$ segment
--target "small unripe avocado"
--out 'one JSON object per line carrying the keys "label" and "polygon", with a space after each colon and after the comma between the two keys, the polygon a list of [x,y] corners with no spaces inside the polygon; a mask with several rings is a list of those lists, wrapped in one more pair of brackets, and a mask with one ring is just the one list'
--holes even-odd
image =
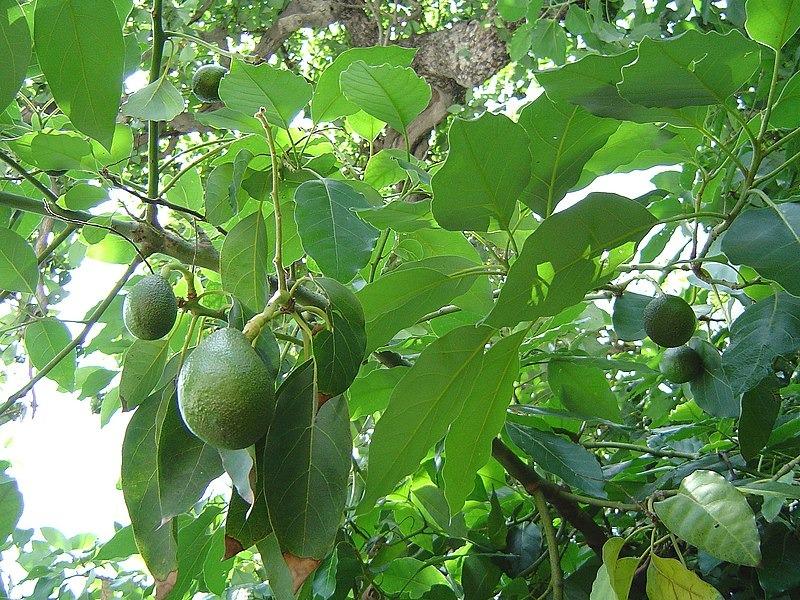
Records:
{"label": "small unripe avocado", "polygon": [[222,77],[227,73],[227,69],[219,65],[211,64],[202,66],[194,73],[192,81],[192,88],[195,95],[204,102],[216,102],[220,101],[219,88]]}
{"label": "small unripe avocado", "polygon": [[703,360],[699,353],[691,347],[683,345],[679,347],[666,349],[659,363],[659,369],[669,381],[676,384],[689,382],[700,376],[704,369]]}
{"label": "small unripe avocado", "polygon": [[685,344],[691,337],[695,331],[697,320],[691,306],[682,298],[677,296],[664,294],[654,299],[647,304],[643,312],[644,329],[653,342],[663,347],[672,348]]}
{"label": "small unripe avocado", "polygon": [[176,320],[178,308],[177,301],[171,286],[167,280],[161,276],[153,274],[142,278],[129,292],[125,298],[123,309],[123,315],[126,326],[132,335],[143,340],[154,340],[162,338],[172,329]]}
{"label": "small unripe avocado", "polygon": [[179,408],[184,421],[192,433],[205,442],[218,448],[229,449],[240,449],[249,447],[265,435],[275,410],[275,398],[274,383],[266,366],[247,338],[238,329],[224,328],[213,333],[201,342],[191,353],[180,371],[177,387]]}

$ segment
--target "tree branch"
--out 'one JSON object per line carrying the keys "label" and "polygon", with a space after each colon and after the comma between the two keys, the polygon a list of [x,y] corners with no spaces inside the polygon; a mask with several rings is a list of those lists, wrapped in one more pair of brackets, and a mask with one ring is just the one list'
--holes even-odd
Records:
{"label": "tree branch", "polygon": [[494,438],[492,445],[492,455],[504,467],[506,471],[520,483],[529,494],[533,495],[540,491],[548,502],[553,505],[562,517],[584,535],[587,544],[600,556],[603,546],[608,539],[608,535],[589,515],[582,511],[575,501],[562,495],[562,490],[557,486],[543,479],[498,438]]}

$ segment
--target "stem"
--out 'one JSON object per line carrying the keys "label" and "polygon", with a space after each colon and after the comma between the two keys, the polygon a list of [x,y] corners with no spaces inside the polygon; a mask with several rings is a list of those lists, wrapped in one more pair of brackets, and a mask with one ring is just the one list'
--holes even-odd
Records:
{"label": "stem", "polygon": [[233,52],[227,51],[212,43],[206,41],[194,35],[172,31],[165,32],[165,36],[169,38],[180,38],[188,40],[205,47],[227,58],[232,59],[238,58],[250,61],[254,60],[255,57],[247,55],[241,55]]}
{"label": "stem", "polygon": [[138,261],[134,261],[128,268],[103,301],[93,312],[88,319],[84,329],[50,361],[43,367],[36,374],[25,386],[10,396],[6,402],[0,406],[0,415],[4,414],[16,401],[23,397],[64,358],[84,341],[90,331],[114,300],[119,292],[134,272],[138,265]]}
{"label": "stem", "polygon": [[560,565],[560,558],[556,538],[555,530],[548,506],[543,493],[540,488],[534,492],[533,496],[534,502],[539,513],[546,538],[551,574],[552,596],[553,600],[563,600],[564,596],[563,581],[563,574]]}
{"label": "stem", "polygon": [[379,264],[383,256],[383,252],[387,243],[390,233],[389,229],[384,229],[381,234],[377,244],[376,252],[371,263],[368,283],[373,282],[375,278]]}
{"label": "stem", "polygon": [[59,234],[55,235],[53,239],[42,251],[37,257],[37,262],[39,266],[65,241],[80,227],[75,224],[67,224],[63,230]]}
{"label": "stem", "polygon": [[776,53],[767,101],[758,136],[759,143],[761,143],[768,128],[770,118],[773,107],[779,72],[781,56],[781,49],[779,48],[775,51]]}
{"label": "stem", "polygon": [[276,293],[261,313],[257,314],[248,321],[243,329],[243,333],[248,340],[252,342],[256,339],[265,325],[280,312],[281,306],[279,293]]}
{"label": "stem", "polygon": [[[161,66],[166,38],[163,27],[163,0],[153,0],[152,17],[152,57],[149,75],[149,84],[157,81],[161,74]],[[159,123],[155,121],[148,121],[148,178],[147,193],[149,198],[154,200],[159,197]],[[157,206],[149,203],[146,209],[147,220],[153,225],[157,224]]]}
{"label": "stem", "polygon": [[650,448],[646,446],[629,443],[606,441],[600,442],[583,442],[581,445],[588,449],[601,448],[609,448],[622,449],[649,454],[655,456],[669,458],[682,458],[694,460],[698,458],[698,454],[667,450],[659,450]]}
{"label": "stem", "polygon": [[278,192],[279,178],[277,153],[273,133],[271,127],[266,118],[266,111],[263,107],[256,115],[263,127],[268,138],[272,168],[272,199],[274,207],[275,229],[275,247],[274,264],[278,281],[278,291],[281,293],[286,293],[288,288],[286,274],[283,266],[282,245],[282,216]]}
{"label": "stem", "polygon": [[231,144],[225,144],[211,150],[202,156],[189,163],[176,174],[161,190],[161,195],[163,195],[178,183],[181,177],[193,169],[198,165],[219,153],[222,150],[229,146]]}
{"label": "stem", "polygon": [[777,471],[772,477],[772,481],[778,481],[782,477],[794,469],[800,462],[800,455],[799,455],[786,464]]}

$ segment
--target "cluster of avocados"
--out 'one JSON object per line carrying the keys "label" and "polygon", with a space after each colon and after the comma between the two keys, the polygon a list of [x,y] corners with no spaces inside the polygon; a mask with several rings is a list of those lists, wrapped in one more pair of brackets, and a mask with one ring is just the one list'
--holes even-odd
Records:
{"label": "cluster of avocados", "polygon": [[[250,446],[265,435],[275,409],[275,383],[271,373],[249,340],[238,329],[228,327],[217,330],[207,337],[189,354],[180,371],[177,384],[178,403],[183,420],[191,432],[208,444],[223,449],[241,449]],[[124,321],[131,334],[142,340],[159,340],[171,331],[176,322],[178,303],[169,281],[160,275],[153,274],[143,278],[133,286],[125,298],[123,310]]]}
{"label": "cluster of avocados", "polygon": [[667,348],[659,362],[659,369],[670,382],[678,384],[689,382],[700,376],[704,369],[702,357],[696,350],[686,344],[691,338],[696,328],[697,319],[690,305],[682,297],[666,294],[662,294],[652,300],[646,305],[642,315],[645,332],[651,340],[660,346]]}

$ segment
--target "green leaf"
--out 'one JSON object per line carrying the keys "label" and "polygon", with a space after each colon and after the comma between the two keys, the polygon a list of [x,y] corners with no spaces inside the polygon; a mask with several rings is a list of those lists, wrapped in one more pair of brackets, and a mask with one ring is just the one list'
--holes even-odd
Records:
{"label": "green leaf", "polygon": [[464,284],[467,277],[451,278],[444,272],[427,267],[416,266],[412,263],[406,263],[405,268],[393,271],[365,286],[356,294],[364,309],[367,334],[367,352],[371,352],[390,341],[397,332],[416,323],[420,318],[433,311],[437,310],[465,292]]}
{"label": "green leaf", "polygon": [[615,395],[611,392],[604,372],[600,369],[591,365],[573,361],[555,358],[550,361],[547,367],[547,381],[551,389],[567,410],[585,417],[597,417],[611,421],[619,422],[620,417],[619,406]]}
{"label": "green leaf", "polygon": [[704,370],[701,375],[690,381],[690,387],[694,400],[700,408],[709,414],[719,417],[738,417],[740,412],[739,393],[732,387],[729,375],[716,348],[708,342],[699,338],[693,338],[686,344],[699,353],[703,361]]}
{"label": "green leaf", "polygon": [[800,541],[797,536],[796,532],[779,523],[766,526],[763,536],[763,546],[764,550],[762,564],[757,571],[759,582],[766,593],[766,597],[778,597],[800,585],[800,571],[796,567],[800,558]]}
{"label": "green leaf", "polygon": [[569,190],[577,183],[584,166],[594,153],[604,145],[620,125],[617,121],[598,117],[575,105],[553,102],[544,94],[525,107],[520,114],[519,123],[526,131],[530,139],[530,152],[533,157],[532,176],[521,198],[526,205],[542,216],[550,215]]}
{"label": "green leaf", "polygon": [[714,587],[703,581],[695,574],[684,567],[680,560],[663,558],[651,553],[651,560],[647,570],[647,582],[646,587],[647,595],[650,600],[722,600],[722,596]]}
{"label": "green leaf", "polygon": [[300,185],[295,192],[295,217],[297,228],[305,250],[315,261],[324,274],[343,283],[349,282],[368,262],[378,236],[378,231],[358,217],[354,210],[370,207],[365,197],[346,183],[330,179],[308,181]]}
{"label": "green leaf", "polygon": [[263,467],[263,441],[255,445],[258,462],[257,466],[258,480],[256,484],[254,501],[251,507],[235,490],[232,491],[225,524],[225,543],[226,547],[225,558],[229,558],[241,551],[249,548],[273,534],[273,530],[266,502]]}
{"label": "green leaf", "polygon": [[431,205],[430,201],[424,200],[417,202],[394,201],[382,206],[358,211],[360,217],[380,230],[389,229],[399,232],[411,232],[432,227],[434,223],[431,215]]}
{"label": "green leaf", "polygon": [[84,183],[78,183],[70,188],[63,197],[63,203],[66,208],[73,210],[87,210],[96,206],[108,200],[108,190],[101,187]]}
{"label": "green leaf", "polygon": [[517,577],[533,565],[541,553],[542,545],[542,535],[538,526],[530,521],[511,527],[508,531],[505,552],[512,555],[502,561],[506,573],[511,577]]}
{"label": "green leaf", "polygon": [[38,133],[24,136],[16,141],[9,144],[14,151],[24,160],[46,171],[53,170],[79,169],[83,167],[84,162],[92,159],[92,145],[84,139],[73,133]]}
{"label": "green leaf", "polygon": [[431,447],[445,435],[449,426],[463,408],[468,393],[482,364],[484,346],[492,334],[487,327],[466,326],[455,329],[428,345],[394,389],[387,408],[376,424],[370,447],[370,463],[367,475],[366,492],[360,506],[362,510],[370,510],[377,499],[390,492],[398,481],[416,469]]}
{"label": "green leaf", "polygon": [[446,578],[434,567],[427,565],[416,558],[404,557],[392,561],[387,568],[380,576],[378,583],[382,591],[388,594],[397,595],[401,593],[412,599],[422,598],[433,586],[440,585],[449,586]]}
{"label": "green leaf", "polygon": [[[433,202],[432,208],[435,219],[443,228],[458,231],[464,230],[487,231],[490,225],[490,219],[495,219],[503,229],[507,229],[517,204],[517,198],[528,183],[531,171],[531,154],[528,147],[529,143],[525,130],[505,116],[486,113],[475,121],[454,120],[448,132],[449,150],[446,161],[432,179]],[[486,147],[502,147],[504,152],[486,152]]]}
{"label": "green leaf", "polygon": [[160,503],[158,469],[158,438],[166,404],[171,400],[171,394],[164,394],[164,399],[157,393],[141,404],[133,415],[126,430],[122,450],[121,485],[139,551],[152,576],[158,581],[164,581],[178,569],[177,544],[170,525],[163,525]]}
{"label": "green leaf", "polygon": [[16,0],[0,0],[0,64],[5,65],[3,75],[0,79],[0,111],[4,110],[12,102],[23,83],[29,62],[31,57],[32,45],[28,23],[25,16]]}
{"label": "green leaf", "polygon": [[217,225],[223,224],[232,218],[235,213],[235,208],[231,206],[230,197],[230,185],[233,179],[233,164],[229,163],[225,163],[214,168],[208,176],[205,188],[205,205],[206,217],[210,223]]}
{"label": "green leaf", "polygon": [[307,361],[295,369],[278,388],[276,413],[267,435],[264,451],[264,468],[265,492],[271,520],[282,551],[301,557],[323,559],[332,549],[345,506],[351,462],[351,442],[346,400],[340,396],[327,400],[317,409],[318,396],[315,381],[315,367],[313,361]]}
{"label": "green leaf", "polygon": [[525,17],[528,11],[528,5],[531,0],[499,0],[497,3],[497,11],[504,20],[511,22],[517,21]]}
{"label": "green leaf", "polygon": [[753,494],[761,496],[765,498],[771,498],[791,499],[796,500],[800,499],[800,485],[796,485],[779,481],[774,481],[769,480],[765,481],[758,481],[737,486],[740,491],[747,494]]}
{"label": "green leaf", "polygon": [[431,87],[410,68],[388,64],[371,66],[361,60],[353,62],[340,76],[340,85],[345,97],[370,115],[387,123],[400,133],[404,133],[409,125],[427,106],[431,98]]}
{"label": "green leaf", "polygon": [[747,19],[745,25],[748,35],[754,40],[771,48],[776,51],[780,50],[797,31],[800,26],[800,0],[747,0],[746,5]]}
{"label": "green leaf", "polygon": [[666,40],[654,40],[646,36],[639,45],[638,60],[622,68],[623,79],[617,86],[622,97],[631,102],[648,107],[678,108],[703,105],[722,104],[749,80],[760,64],[760,49],[737,30],[732,30],[725,34],[714,32],[702,33],[696,30],[690,30],[683,34]]}
{"label": "green leaf", "polygon": [[31,246],[18,233],[0,226],[0,283],[0,288],[6,291],[15,291],[33,294],[35,292],[39,277],[36,254]]}
{"label": "green leaf", "polygon": [[210,541],[210,547],[203,564],[203,580],[209,591],[219,596],[223,596],[227,587],[228,577],[234,564],[234,559],[224,560],[225,547],[224,544],[224,530],[221,527],[214,532]]}
{"label": "green leaf", "polygon": [[536,78],[545,89],[548,97],[557,102],[564,101],[579,105],[594,115],[644,123],[659,122],[668,122],[686,126],[697,124],[702,125],[705,117],[706,109],[696,108],[671,109],[667,108],[647,108],[638,104],[633,104],[621,96],[617,86],[622,80],[622,68],[634,62],[637,57],[637,51],[633,49],[624,53],[610,56],[600,55],[590,55],[560,68],[537,73]]}
{"label": "green leaf", "polygon": [[741,413],[738,426],[738,437],[741,454],[748,462],[757,457],[768,441],[781,408],[781,396],[778,390],[783,386],[776,377],[769,377],[742,395],[741,404]]}
{"label": "green leaf", "polygon": [[270,590],[274,595],[275,600],[293,600],[295,597],[293,586],[294,586],[293,575],[289,569],[285,561],[282,553],[282,549],[275,534],[271,534],[259,543],[257,547],[261,556],[265,570],[269,579]]}
{"label": "green leaf", "polygon": [[474,376],[474,385],[465,398],[462,409],[451,424],[445,440],[446,459],[442,474],[445,495],[451,514],[456,514],[462,509],[464,502],[475,484],[475,473],[490,460],[492,439],[500,432],[505,421],[506,411],[513,394],[513,384],[519,373],[520,364],[518,350],[526,332],[518,332],[497,342],[485,354],[477,372]]}
{"label": "green leaf", "polygon": [[379,190],[384,187],[390,186],[406,179],[407,175],[406,171],[399,165],[398,160],[408,154],[405,151],[397,148],[390,148],[381,150],[369,158],[364,174],[364,181],[374,188]]}
{"label": "green leaf", "polygon": [[332,279],[323,277],[314,280],[324,291],[329,301],[327,310],[333,329],[327,329],[317,332],[313,338],[313,354],[317,367],[317,384],[320,393],[332,397],[344,392],[356,378],[365,355],[366,339],[364,312],[357,298],[350,289]]}
{"label": "green leaf", "polygon": [[94,559],[98,561],[121,559],[127,558],[137,553],[137,548],[134,536],[133,526],[129,525],[116,531],[113,537],[100,547]]}
{"label": "green leaf", "polygon": [[800,321],[796,318],[800,311],[800,299],[784,292],[780,292],[747,307],[730,328],[730,344],[723,354],[722,361],[725,372],[729,375],[731,387],[739,393],[749,390],[773,372],[773,362],[775,358],[792,354],[800,348]]}
{"label": "green leaf", "polygon": [[176,394],[172,394],[167,404],[158,442],[158,463],[159,491],[162,515],[162,519],[167,520],[189,510],[201,497],[210,482],[220,476],[223,471],[220,455],[216,449],[203,442],[189,431],[180,416]]}
{"label": "green leaf", "polygon": [[348,392],[351,419],[355,419],[385,410],[393,389],[404,375],[409,367],[400,366],[392,368],[377,368],[356,378]]}
{"label": "green leaf", "polygon": [[734,264],[742,264],[750,266],[766,279],[774,280],[795,296],[800,296],[800,202],[786,202],[779,205],[747,210],[741,213],[733,222],[722,241],[722,250]]}
{"label": "green leaf", "polygon": [[22,514],[23,508],[23,499],[21,493],[19,492],[16,480],[9,476],[4,472],[0,472],[0,543],[4,542],[13,532]]}
{"label": "green leaf", "polygon": [[497,566],[487,558],[470,554],[464,560],[462,568],[461,584],[464,591],[464,600],[489,600],[495,596],[495,589],[501,578],[501,572]]}
{"label": "green leaf", "polygon": [[169,594],[165,596],[165,600],[179,600],[185,598],[186,593],[197,579],[202,579],[202,570],[213,539],[207,532],[210,524],[221,511],[221,507],[211,504],[207,504],[200,515],[178,530],[178,576]]}
{"label": "green leaf", "polygon": [[612,537],[604,545],[602,551],[603,564],[598,571],[597,576],[592,587],[590,600],[628,600],[630,589],[639,561],[634,557],[622,558],[619,555],[624,545],[624,539],[619,537]]}
{"label": "green leaf", "polygon": [[800,73],[795,73],[784,86],[774,106],[770,119],[770,124],[779,128],[795,128],[800,126]]}
{"label": "green leaf", "polygon": [[269,293],[267,277],[268,267],[268,254],[265,223],[261,212],[257,210],[239,221],[226,235],[221,252],[220,267],[223,289],[232,294],[246,307],[254,313],[261,312],[267,303]]}
{"label": "green leaf", "polygon": [[561,24],[559,19],[539,19],[533,26],[530,36],[530,49],[535,57],[545,57],[551,59],[555,64],[560,65],[565,64],[568,41],[567,35]]}
{"label": "green leaf", "polygon": [[284,129],[288,129],[292,121],[308,103],[311,97],[312,86],[301,76],[286,70],[282,70],[267,64],[250,65],[234,59],[229,73],[224,76],[220,84],[219,93],[221,99],[228,108],[249,116],[257,113],[261,107],[265,107],[267,121]]}
{"label": "green leaf", "polygon": [[36,3],[34,18],[34,35],[36,55],[56,103],[78,130],[95,139],[107,148],[111,148],[122,90],[125,49],[120,21],[114,4],[107,0],[41,0]]}
{"label": "green leaf", "polygon": [[185,100],[172,83],[163,76],[161,78],[132,94],[122,108],[122,114],[148,121],[170,121],[183,112],[185,107]]}
{"label": "green leaf", "polygon": [[676,495],[654,504],[655,512],[664,525],[673,533],[690,544],[723,561],[750,566],[757,566],[761,558],[760,542],[754,516],[744,496],[730,483],[717,473],[711,471],[697,470],[683,480]]}
{"label": "green leaf", "polygon": [[373,66],[385,64],[404,67],[410,66],[417,49],[394,46],[377,46],[364,48],[352,48],[344,51],[323,71],[317,83],[311,102],[311,111],[315,123],[326,121],[332,121],[342,116],[351,115],[359,111],[359,106],[346,98],[340,88],[340,74],[357,60]]}
{"label": "green leaf", "polygon": [[505,426],[509,436],[517,446],[532,458],[539,467],[557,476],[571,487],[583,490],[595,497],[607,498],[604,488],[605,480],[600,464],[595,456],[582,447],[559,436],[548,432],[522,426],[515,423],[510,423]]}
{"label": "green leaf", "polygon": [[[42,369],[72,341],[72,337],[66,325],[54,317],[49,317],[32,322],[25,328],[25,347],[32,365],[38,370]],[[73,390],[75,382],[75,373],[77,365],[77,354],[75,348],[50,370],[47,377],[66,390]]]}
{"label": "green leaf", "polygon": [[125,411],[137,406],[148,397],[158,384],[165,367],[169,348],[168,340],[145,341],[137,339],[128,349],[125,354],[119,388],[120,400]]}
{"label": "green leaf", "polygon": [[656,220],[650,212],[637,202],[614,194],[592,193],[577,204],[544,220],[534,232],[527,238],[517,261],[512,265],[495,307],[486,319],[487,323],[495,327],[515,325],[520,322],[557,314],[562,310],[581,301],[585,293],[590,290],[602,274],[603,264],[594,259],[606,251],[625,245],[624,250],[632,256],[635,246],[655,224]]}
{"label": "green leaf", "polygon": [[626,292],[614,299],[612,318],[613,328],[619,339],[626,341],[635,341],[644,339],[646,335],[642,316],[644,308],[653,298],[652,297],[631,292]]}

